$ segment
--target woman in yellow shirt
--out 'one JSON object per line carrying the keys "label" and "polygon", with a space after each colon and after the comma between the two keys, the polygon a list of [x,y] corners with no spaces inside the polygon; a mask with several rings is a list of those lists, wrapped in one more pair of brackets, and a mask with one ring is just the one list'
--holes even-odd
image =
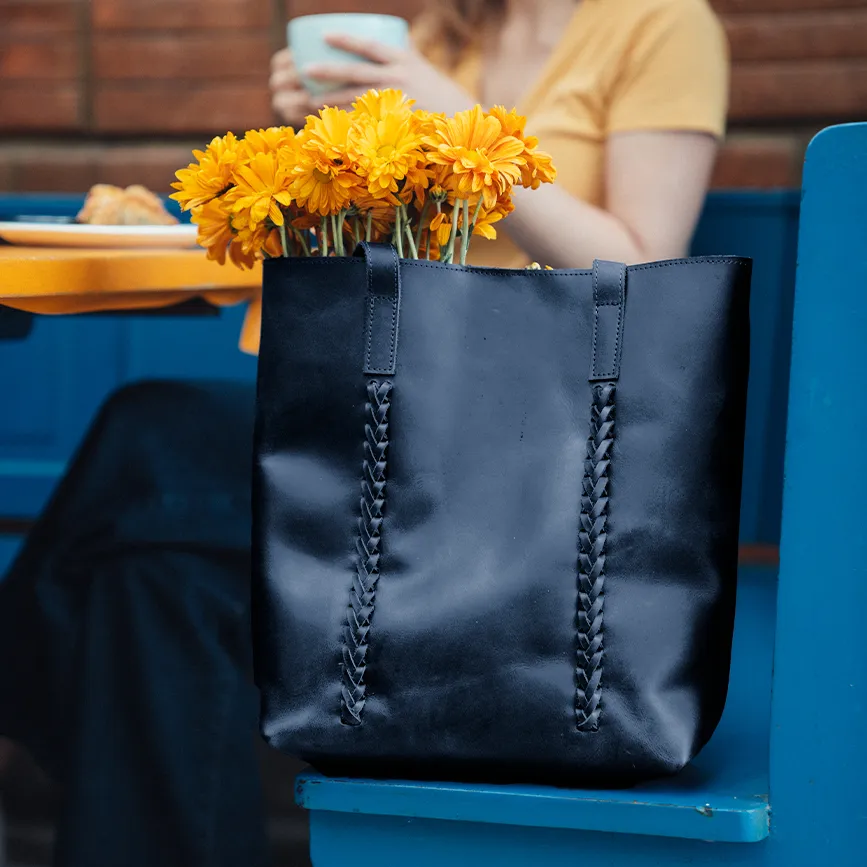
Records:
{"label": "woman in yellow shirt", "polygon": [[[329,104],[346,104],[367,87],[402,89],[424,109],[454,113],[475,104],[516,106],[528,119],[528,130],[553,157],[559,172],[557,186],[515,193],[516,211],[502,224],[504,238],[474,247],[473,263],[517,268],[533,260],[559,267],[586,267],[595,257],[632,262],[684,256],[702,204],[725,121],[728,78],[727,48],[722,28],[705,0],[489,0],[440,0],[416,24],[413,49],[399,50],[335,33],[330,43],[361,56],[359,63],[314,65],[304,70],[312,79],[341,83],[341,90],[329,95]],[[274,56],[271,83],[274,107],[291,124],[319,107],[302,89],[290,53],[286,49]]]}

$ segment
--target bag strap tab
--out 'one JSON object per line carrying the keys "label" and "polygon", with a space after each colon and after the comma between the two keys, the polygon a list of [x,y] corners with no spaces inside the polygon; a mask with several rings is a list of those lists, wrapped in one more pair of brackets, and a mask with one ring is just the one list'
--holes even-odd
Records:
{"label": "bag strap tab", "polygon": [[365,321],[363,374],[368,375],[380,375],[393,376],[396,369],[400,306],[400,275],[399,258],[393,246],[360,242],[355,251],[355,255],[365,258],[367,275],[367,291]]}
{"label": "bag strap tab", "polygon": [[627,271],[625,264],[595,259],[593,266],[594,319],[593,330],[593,349],[590,382],[606,381],[615,382],[619,379],[626,295]]}

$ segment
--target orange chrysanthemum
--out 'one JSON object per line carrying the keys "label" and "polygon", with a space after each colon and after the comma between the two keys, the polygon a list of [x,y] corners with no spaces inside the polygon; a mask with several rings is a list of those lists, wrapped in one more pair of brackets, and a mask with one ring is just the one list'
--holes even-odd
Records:
{"label": "orange chrysanthemum", "polygon": [[289,192],[290,180],[289,172],[279,159],[277,153],[257,153],[248,162],[237,167],[235,173],[236,185],[234,202],[231,210],[236,214],[247,214],[250,227],[256,227],[267,219],[277,226],[284,225],[284,216],[280,206],[287,207],[293,202]]}
{"label": "orange chrysanthemum", "polygon": [[426,140],[432,148],[429,158],[432,163],[449,167],[453,174],[449,184],[460,199],[469,199],[480,192],[484,196],[485,207],[493,207],[499,197],[521,180],[521,170],[525,163],[523,142],[513,136],[506,135],[499,120],[483,113],[480,106],[471,110],[459,113],[452,119],[435,119],[436,134]]}
{"label": "orange chrysanthemum", "polygon": [[399,182],[403,181],[411,171],[417,172],[425,158],[421,146],[421,137],[413,131],[410,115],[397,113],[378,121],[371,118],[364,118],[354,125],[350,134],[347,154],[357,167],[358,176],[365,182],[368,192],[375,198],[386,198],[397,204],[395,196],[399,191]]}
{"label": "orange chrysanthemum", "polygon": [[305,127],[296,137],[295,150],[290,152],[293,163],[291,167],[292,183],[290,190],[299,208],[321,216],[336,214],[349,207],[354,193],[361,183],[347,156],[349,134],[352,125],[348,113],[339,109],[327,107],[321,110],[318,117],[310,117]]}
{"label": "orange chrysanthemum", "polygon": [[415,101],[409,99],[398,89],[386,89],[381,91],[373,89],[357,99],[353,106],[353,120],[366,116],[377,121],[396,116],[409,116]]}
{"label": "orange chrysanthemum", "polygon": [[204,151],[192,150],[197,162],[190,163],[187,168],[176,172],[177,181],[171,184],[177,192],[171,194],[171,198],[179,202],[184,210],[191,210],[207,203],[227,190],[232,185],[232,173],[238,159],[239,143],[234,134],[228,133],[224,136],[214,138]]}
{"label": "orange chrysanthemum", "polygon": [[526,136],[524,130],[526,123],[526,117],[519,115],[515,109],[507,111],[504,106],[496,106],[487,114],[500,122],[505,134],[513,136],[523,142],[525,164],[522,168],[522,186],[536,190],[543,183],[553,183],[556,178],[556,173],[551,156],[544,152],[538,150],[538,139],[533,136]]}
{"label": "orange chrysanthemum", "polygon": [[482,210],[474,224],[473,235],[478,235],[490,240],[495,240],[497,237],[497,231],[492,225],[503,219],[515,210],[510,197],[503,197],[497,201],[496,205],[490,210]]}
{"label": "orange chrysanthemum", "polygon": [[283,255],[282,241],[278,230],[268,227],[264,224],[260,224],[254,227],[248,226],[239,230],[237,238],[237,242],[240,247],[241,253],[245,256],[251,256],[255,259],[263,258],[263,256],[278,257]]}
{"label": "orange chrysanthemum", "polygon": [[449,241],[451,234],[453,215],[453,208],[442,208],[431,218],[430,229],[432,234],[436,239],[439,246],[444,247]]}
{"label": "orange chrysanthemum", "polygon": [[303,130],[299,133],[298,142],[303,149],[322,155],[329,160],[336,161],[345,159],[347,151],[349,134],[352,126],[352,120],[348,112],[338,108],[326,107],[320,111],[318,116],[309,116]]}
{"label": "orange chrysanthemum", "polygon": [[240,150],[245,159],[249,159],[258,153],[269,153],[276,152],[285,147],[292,146],[295,138],[294,130],[290,127],[271,127],[266,129],[250,130],[246,132],[243,140],[240,144]]}
{"label": "orange chrysanthemum", "polygon": [[419,109],[416,109],[412,114],[412,123],[417,133],[424,138],[437,134],[435,120],[446,120],[446,115],[442,113],[434,113]]}
{"label": "orange chrysanthemum", "polygon": [[341,161],[331,160],[321,154],[305,150],[299,158],[299,162],[293,168],[290,191],[299,208],[321,216],[330,216],[348,208],[359,185],[358,176]]}
{"label": "orange chrysanthemum", "polygon": [[231,215],[227,209],[225,203],[219,199],[213,199],[208,202],[193,209],[191,219],[198,228],[197,243],[206,249],[207,258],[216,261],[220,264],[225,264],[227,249],[235,236],[231,221]]}

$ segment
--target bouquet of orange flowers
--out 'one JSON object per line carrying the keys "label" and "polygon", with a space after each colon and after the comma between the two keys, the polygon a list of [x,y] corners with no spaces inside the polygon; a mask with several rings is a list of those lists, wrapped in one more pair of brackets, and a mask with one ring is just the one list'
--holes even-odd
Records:
{"label": "bouquet of orange flowers", "polygon": [[551,157],[537,149],[538,140],[524,135],[525,118],[500,106],[485,113],[479,105],[452,118],[415,109],[399,90],[371,91],[358,99],[350,112],[328,106],[309,118],[300,132],[284,126],[248,132],[240,139],[231,133],[213,139],[204,151],[193,151],[196,161],[178,172],[174,195],[198,227],[198,240],[210,258],[224,264],[227,258],[240,267],[250,267],[258,259],[283,256],[344,256],[361,240],[392,243],[401,256],[465,263],[472,236],[496,237],[495,224],[513,210],[512,191],[516,185],[534,189],[555,179]]}

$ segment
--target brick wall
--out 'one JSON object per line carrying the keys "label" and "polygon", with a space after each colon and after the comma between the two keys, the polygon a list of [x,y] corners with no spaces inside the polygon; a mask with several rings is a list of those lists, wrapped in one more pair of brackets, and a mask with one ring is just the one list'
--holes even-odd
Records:
{"label": "brick wall", "polygon": [[[186,162],[190,148],[225,130],[267,125],[273,121],[266,84],[269,55],[283,43],[286,16],[331,10],[412,11],[420,0],[111,0],[0,0],[0,190],[82,191],[99,181],[123,184],[137,182],[165,191],[175,169]],[[734,63],[730,137],[715,173],[717,187],[781,187],[797,185],[804,148],[814,132],[826,124],[867,117],[867,0],[712,0],[724,19],[731,40]]]}

